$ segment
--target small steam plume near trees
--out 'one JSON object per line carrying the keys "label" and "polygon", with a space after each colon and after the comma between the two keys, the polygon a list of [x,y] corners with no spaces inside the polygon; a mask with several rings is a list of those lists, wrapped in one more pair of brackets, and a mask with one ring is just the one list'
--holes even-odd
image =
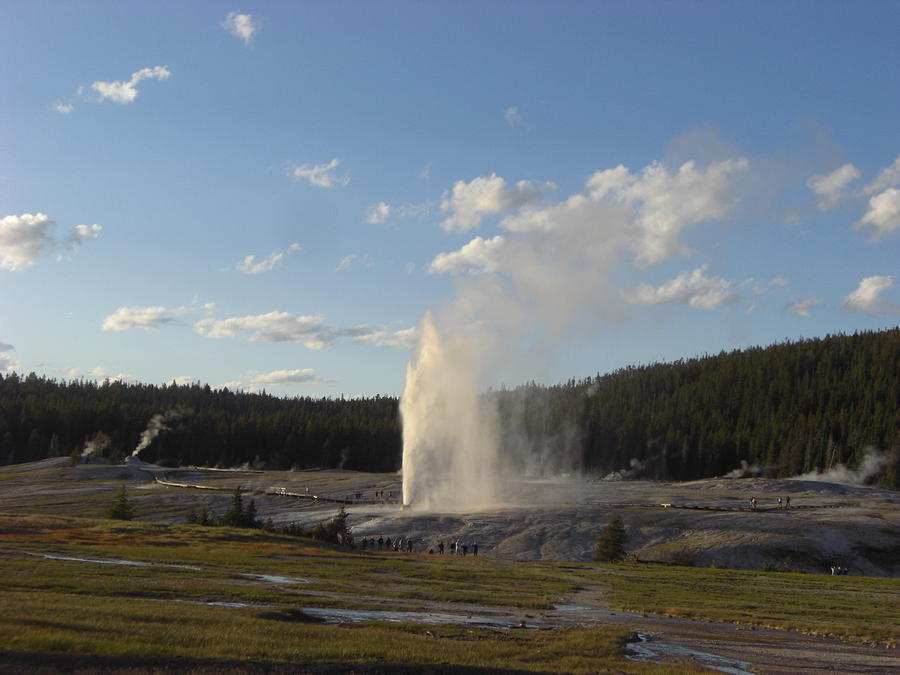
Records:
{"label": "small steam plume near trees", "polygon": [[148,422],[145,430],[141,433],[140,440],[131,455],[132,458],[138,458],[140,452],[146,448],[163,432],[171,429],[170,425],[176,422],[189,414],[189,410],[182,408],[176,408],[163,413],[153,415]]}

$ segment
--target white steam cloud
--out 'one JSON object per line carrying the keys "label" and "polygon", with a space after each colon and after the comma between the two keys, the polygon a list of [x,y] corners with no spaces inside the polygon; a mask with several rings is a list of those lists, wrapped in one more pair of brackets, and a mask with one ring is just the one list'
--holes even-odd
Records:
{"label": "white steam cloud", "polygon": [[763,472],[763,470],[759,465],[755,463],[751,465],[745,460],[741,460],[739,467],[723,475],[723,478],[735,479],[760,476]]}
{"label": "white steam cloud", "polygon": [[111,438],[106,434],[102,432],[97,432],[94,437],[86,442],[80,456],[80,461],[85,462],[89,460],[94,455],[100,453],[111,445]]}
{"label": "white steam cloud", "polygon": [[879,476],[895,457],[890,453],[881,451],[870,447],[865,450],[864,455],[857,468],[853,471],[843,464],[839,463],[832,468],[824,471],[816,469],[808,473],[796,476],[791,479],[798,480],[816,481],[857,485],[863,485],[871,482]]}
{"label": "white steam cloud", "polygon": [[[635,175],[623,166],[593,174],[581,191],[555,204],[540,200],[550,186],[521,182],[509,187],[497,174],[455,184],[440,206],[449,216],[440,224],[445,230],[464,231],[478,226],[486,216],[501,216],[502,239],[475,239],[457,252],[438,255],[429,267],[432,273],[481,272],[456,277],[456,298],[422,318],[416,357],[408,366],[401,408],[403,423],[403,500],[413,508],[459,510],[504,502],[501,477],[513,475],[501,459],[496,398],[479,394],[508,375],[519,380],[528,364],[541,363],[562,337],[623,312],[624,294],[608,280],[613,266],[624,256],[632,256],[635,263],[644,267],[688,250],[679,235],[693,225],[725,216],[737,203],[734,180],[749,164],[740,157],[701,167],[690,161],[673,171],[656,162]],[[722,304],[730,298],[728,282],[707,277],[701,267],[691,290],[689,274],[683,282],[696,297],[695,306]],[[690,303],[690,292],[672,295]]]}
{"label": "white steam cloud", "polygon": [[164,413],[154,415],[148,422],[146,429],[142,433],[140,439],[137,445],[131,455],[132,458],[138,458],[139,453],[147,447],[164,431],[170,430],[170,425],[182,418],[189,412],[185,409],[177,408]]}

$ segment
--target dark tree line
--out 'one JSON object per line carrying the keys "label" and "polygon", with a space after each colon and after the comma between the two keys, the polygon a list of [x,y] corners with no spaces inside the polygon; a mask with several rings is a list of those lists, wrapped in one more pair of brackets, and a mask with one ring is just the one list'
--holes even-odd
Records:
{"label": "dark tree line", "polygon": [[514,390],[497,392],[506,439],[514,436],[512,427],[523,426],[533,447],[553,439],[559,456],[574,444],[578,451],[572,462],[599,473],[621,471],[628,476],[683,480],[723,475],[741,466],[742,460],[767,476],[786,477],[843,464],[854,469],[870,446],[892,457],[882,477],[882,484],[900,487],[900,329],[804,340],[664,364],[625,368],[614,373],[552,387],[528,384]]}
{"label": "dark tree line", "polygon": [[153,385],[116,382],[56,381],[31,374],[24,378],[14,374],[0,377],[0,462],[16,463],[56,456],[80,455],[89,443],[99,455],[119,462],[134,451],[151,419],[162,416],[164,426],[139,456],[143,460],[167,465],[238,466],[249,464],[275,469],[333,467],[371,471],[392,471],[399,465],[401,441],[396,398],[378,396],[358,399],[302,398],[280,398],[265,394],[238,393],[199,385]]}
{"label": "dark tree line", "polygon": [[[596,473],[621,471],[627,476],[685,480],[726,474],[746,462],[767,475],[785,477],[842,464],[855,467],[869,446],[894,456],[881,483],[900,488],[900,328],[891,330],[804,340],[664,364],[635,367],[554,386],[528,384],[485,394],[495,398],[501,416],[503,455],[512,463],[531,462],[535,471],[587,470]],[[396,398],[378,396],[364,399],[290,398],[217,390],[196,384],[183,386],[63,381],[13,374],[0,377],[0,464],[81,453],[89,441],[110,460],[120,460],[133,452],[152,417],[166,413],[165,427],[139,456],[146,461],[172,465],[239,466],[247,463],[274,469],[332,467],[371,471],[394,471],[400,467],[402,438]]]}

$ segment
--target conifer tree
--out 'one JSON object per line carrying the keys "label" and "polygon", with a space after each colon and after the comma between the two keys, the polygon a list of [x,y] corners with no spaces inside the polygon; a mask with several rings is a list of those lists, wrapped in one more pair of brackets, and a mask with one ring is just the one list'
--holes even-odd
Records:
{"label": "conifer tree", "polygon": [[125,486],[122,485],[117,495],[115,500],[106,513],[110,519],[127,520],[132,520],[135,514],[134,507],[128,500]]}
{"label": "conifer tree", "polygon": [[626,555],[625,545],[627,540],[627,534],[622,518],[616,517],[605,528],[598,539],[594,559],[595,561],[604,562],[618,562],[624,559]]}

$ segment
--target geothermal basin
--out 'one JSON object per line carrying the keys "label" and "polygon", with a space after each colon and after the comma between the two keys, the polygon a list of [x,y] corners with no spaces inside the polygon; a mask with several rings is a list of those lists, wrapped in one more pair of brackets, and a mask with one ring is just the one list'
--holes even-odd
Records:
{"label": "geothermal basin", "polygon": [[[733,479],[719,478],[688,482],[610,481],[573,476],[544,479],[504,481],[507,502],[488,507],[421,510],[401,507],[401,476],[332,470],[292,471],[219,470],[193,467],[165,468],[133,460],[123,465],[73,464],[66,458],[0,468],[7,476],[0,483],[0,497],[9,510],[99,516],[124,483],[141,519],[183,523],[187,509],[204,507],[220,515],[227,508],[237,485],[256,502],[259,517],[278,526],[296,523],[308,528],[333,517],[341,506],[346,507],[355,540],[384,538],[412,540],[415,553],[437,552],[439,542],[479,545],[479,555],[535,560],[591,560],[598,535],[613,517],[622,517],[628,533],[627,549],[637,559],[650,562],[724,566],[747,569],[773,568],[827,574],[832,564],[848,568],[851,574],[900,577],[900,493],[879,488],[815,481],[754,478]],[[779,508],[777,499],[791,496],[791,509]],[[759,511],[750,511],[750,498],[756,497]]]}

